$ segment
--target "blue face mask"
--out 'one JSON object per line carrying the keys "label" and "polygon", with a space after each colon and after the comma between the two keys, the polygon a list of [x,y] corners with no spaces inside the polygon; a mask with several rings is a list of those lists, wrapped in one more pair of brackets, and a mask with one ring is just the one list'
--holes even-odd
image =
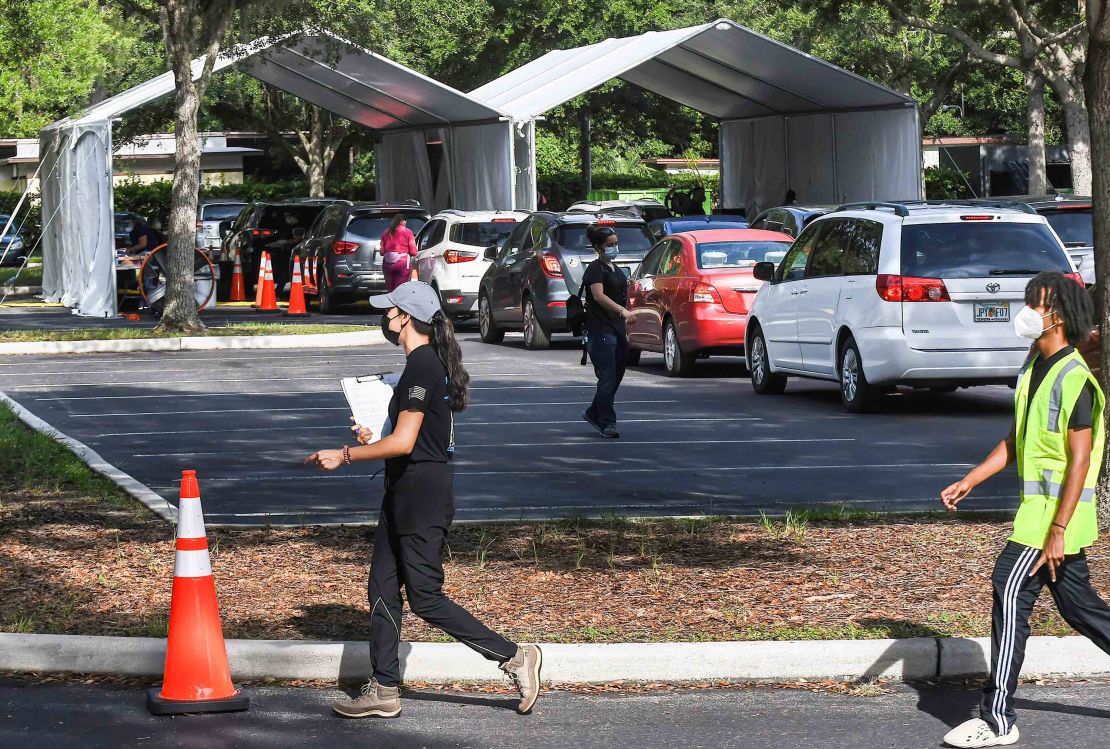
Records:
{"label": "blue face mask", "polygon": [[603,247],[602,256],[608,260],[614,260],[619,254],[619,249],[618,245],[611,245]]}

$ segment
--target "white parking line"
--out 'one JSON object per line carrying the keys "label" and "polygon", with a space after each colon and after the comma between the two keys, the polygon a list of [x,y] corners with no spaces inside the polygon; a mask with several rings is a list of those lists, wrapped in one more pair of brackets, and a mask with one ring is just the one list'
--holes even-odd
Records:
{"label": "white parking line", "polygon": [[[229,409],[174,411],[144,412],[90,413],[68,414],[72,418],[159,416],[223,413],[256,413],[263,412],[267,414],[287,412],[303,413],[319,411],[350,410],[348,406],[313,406],[309,409],[301,408],[275,408],[269,407],[245,409]],[[540,406],[584,406],[584,401],[573,401],[571,402],[531,402],[509,403],[471,403],[467,408],[486,407],[526,407],[530,408]],[[624,400],[620,404],[646,404],[679,403],[679,400]]]}
{"label": "white parking line", "polygon": [[[211,452],[182,452],[135,454],[131,457],[141,458],[192,457],[223,456],[229,457],[236,456],[257,457],[267,460],[287,460],[285,456],[300,455],[298,451],[287,451],[279,454],[271,453],[260,455],[254,450],[242,451],[224,450]],[[806,439],[774,438],[757,439],[683,440],[682,446],[705,444],[713,445],[724,444],[744,444],[832,442],[855,442],[856,438],[810,438]],[[579,441],[520,443],[465,443],[462,447],[466,449],[479,448],[550,447],[596,447],[599,443],[598,438],[594,437]],[[613,446],[630,445],[675,445],[674,440],[642,441],[622,440],[610,440],[604,444]]]}
{"label": "white parking line", "polygon": [[[221,379],[179,380],[164,383],[148,380],[140,382],[128,382],[124,383],[114,382],[47,384],[24,385],[8,387],[7,390],[18,390],[56,388],[93,387],[110,387],[114,388],[140,385],[153,387],[186,384],[285,382],[308,381],[336,381],[340,378],[337,374],[328,376],[310,377],[240,378]],[[472,373],[472,377],[479,378],[510,377],[528,377],[535,378],[543,376],[537,373]],[[550,386],[530,386],[530,387],[541,388]]]}
{"label": "white parking line", "polygon": [[[761,421],[760,417],[716,417],[712,418],[692,417],[672,417],[655,419],[622,419],[620,423],[665,423],[688,422],[738,422]],[[542,421],[496,421],[482,422],[462,421],[456,422],[456,428],[475,426],[540,425],[565,425],[574,424],[579,425],[584,423],[580,418],[570,420]],[[199,434],[213,435],[213,429],[169,431],[171,430],[116,433],[102,433],[95,436],[98,438],[133,436]],[[279,425],[268,427],[228,429],[218,429],[219,434],[258,432],[273,432]],[[323,426],[297,426],[297,431],[346,428],[340,424]]]}
{"label": "white parking line", "polygon": [[[337,388],[312,391],[242,391],[213,393],[207,392],[182,392],[151,394],[44,397],[33,399],[38,402],[101,400],[119,400],[199,397],[203,398],[218,397],[248,396],[299,395],[337,395],[341,392]],[[594,389],[597,385],[569,385],[551,384],[539,386],[517,386],[513,385],[497,386],[471,386],[469,390],[500,390],[567,389]]]}

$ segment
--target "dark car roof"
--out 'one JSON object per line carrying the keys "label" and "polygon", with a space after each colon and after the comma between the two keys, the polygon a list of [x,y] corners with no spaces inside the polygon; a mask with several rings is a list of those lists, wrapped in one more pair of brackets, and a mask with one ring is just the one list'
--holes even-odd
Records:
{"label": "dark car roof", "polygon": [[1038,211],[1056,208],[1079,207],[1090,207],[1092,203],[1092,197],[1068,195],[1020,195],[1018,196],[1002,196],[970,199],[966,201],[960,201],[970,204],[985,205],[1027,205]]}
{"label": "dark car roof", "polygon": [[667,232],[674,232],[701,229],[721,228],[740,229],[748,227],[749,223],[744,217],[725,214],[712,214],[705,216],[694,216],[672,217],[655,219],[648,224],[666,227]]}
{"label": "dark car roof", "polygon": [[388,211],[418,213],[426,215],[431,215],[428,211],[421,206],[410,203],[384,202],[369,201],[353,202],[349,208],[354,211],[364,211],[368,210],[377,211]]}

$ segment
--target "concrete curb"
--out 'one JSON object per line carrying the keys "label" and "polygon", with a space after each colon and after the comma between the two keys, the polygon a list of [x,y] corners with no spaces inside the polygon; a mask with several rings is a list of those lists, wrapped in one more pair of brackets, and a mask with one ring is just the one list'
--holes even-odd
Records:
{"label": "concrete curb", "polygon": [[[544,644],[544,681],[567,683],[626,681],[676,682],[705,680],[778,681],[884,678],[913,681],[948,676],[986,676],[990,642],[981,640],[919,638],[899,640],[793,641],[684,643]],[[81,673],[158,677],[163,673],[166,640],[155,638],[0,633],[0,672]],[[366,642],[227,640],[227,649],[233,678],[243,680],[272,679],[367,680],[370,667]],[[494,664],[459,643],[402,643],[401,660],[404,678],[415,681],[448,682],[500,679]],[[1110,659],[1091,657],[1100,651],[1083,637],[1031,637],[1023,675],[1094,677],[1110,674]]]}
{"label": "concrete curb", "polygon": [[103,475],[144,505],[160,518],[172,523],[177,523],[177,509],[160,496],[131,476],[106,461],[88,446],[62,433],[29,411],[1,391],[0,401],[9,407],[17,417],[31,428],[53,439],[70,450],[93,470]]}
{"label": "concrete curb", "polygon": [[11,287],[0,287],[0,289],[12,296],[31,296],[41,294],[42,290],[41,286],[15,286]]}
{"label": "concrete curb", "polygon": [[215,336],[145,339],[99,340],[91,341],[51,341],[0,343],[0,354],[39,354],[174,351],[192,351],[234,349],[300,349],[357,346],[383,344],[387,341],[379,330],[298,335],[231,336]]}

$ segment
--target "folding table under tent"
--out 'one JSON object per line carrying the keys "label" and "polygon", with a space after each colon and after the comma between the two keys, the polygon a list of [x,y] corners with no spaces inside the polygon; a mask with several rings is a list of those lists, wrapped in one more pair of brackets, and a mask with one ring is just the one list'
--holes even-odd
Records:
{"label": "folding table under tent", "polygon": [[[512,122],[496,108],[390,60],[326,33],[260,40],[231,49],[217,59],[214,72],[231,67],[379,133],[375,147],[379,200],[415,199],[429,209],[452,207],[467,210],[490,210],[515,208]],[[102,317],[117,315],[112,184],[112,119],[175,91],[173,72],[166,72],[70,117],[47,126],[40,133],[42,217],[43,297],[48,301],[61,302],[79,315]],[[427,144],[442,144],[443,153],[438,181],[433,178]],[[193,61],[193,76],[199,77],[204,61]]]}
{"label": "folding table under tent", "polygon": [[920,199],[921,195],[921,140],[915,100],[725,19],[699,26],[605,41],[575,49],[554,51],[471,92],[473,96],[517,120],[514,149],[518,166],[516,191],[518,205],[535,208],[534,119],[616,77],[719,119],[722,202],[725,208],[745,209],[750,216],[765,208],[782,204],[790,189],[801,203],[826,204],[868,200]]}

